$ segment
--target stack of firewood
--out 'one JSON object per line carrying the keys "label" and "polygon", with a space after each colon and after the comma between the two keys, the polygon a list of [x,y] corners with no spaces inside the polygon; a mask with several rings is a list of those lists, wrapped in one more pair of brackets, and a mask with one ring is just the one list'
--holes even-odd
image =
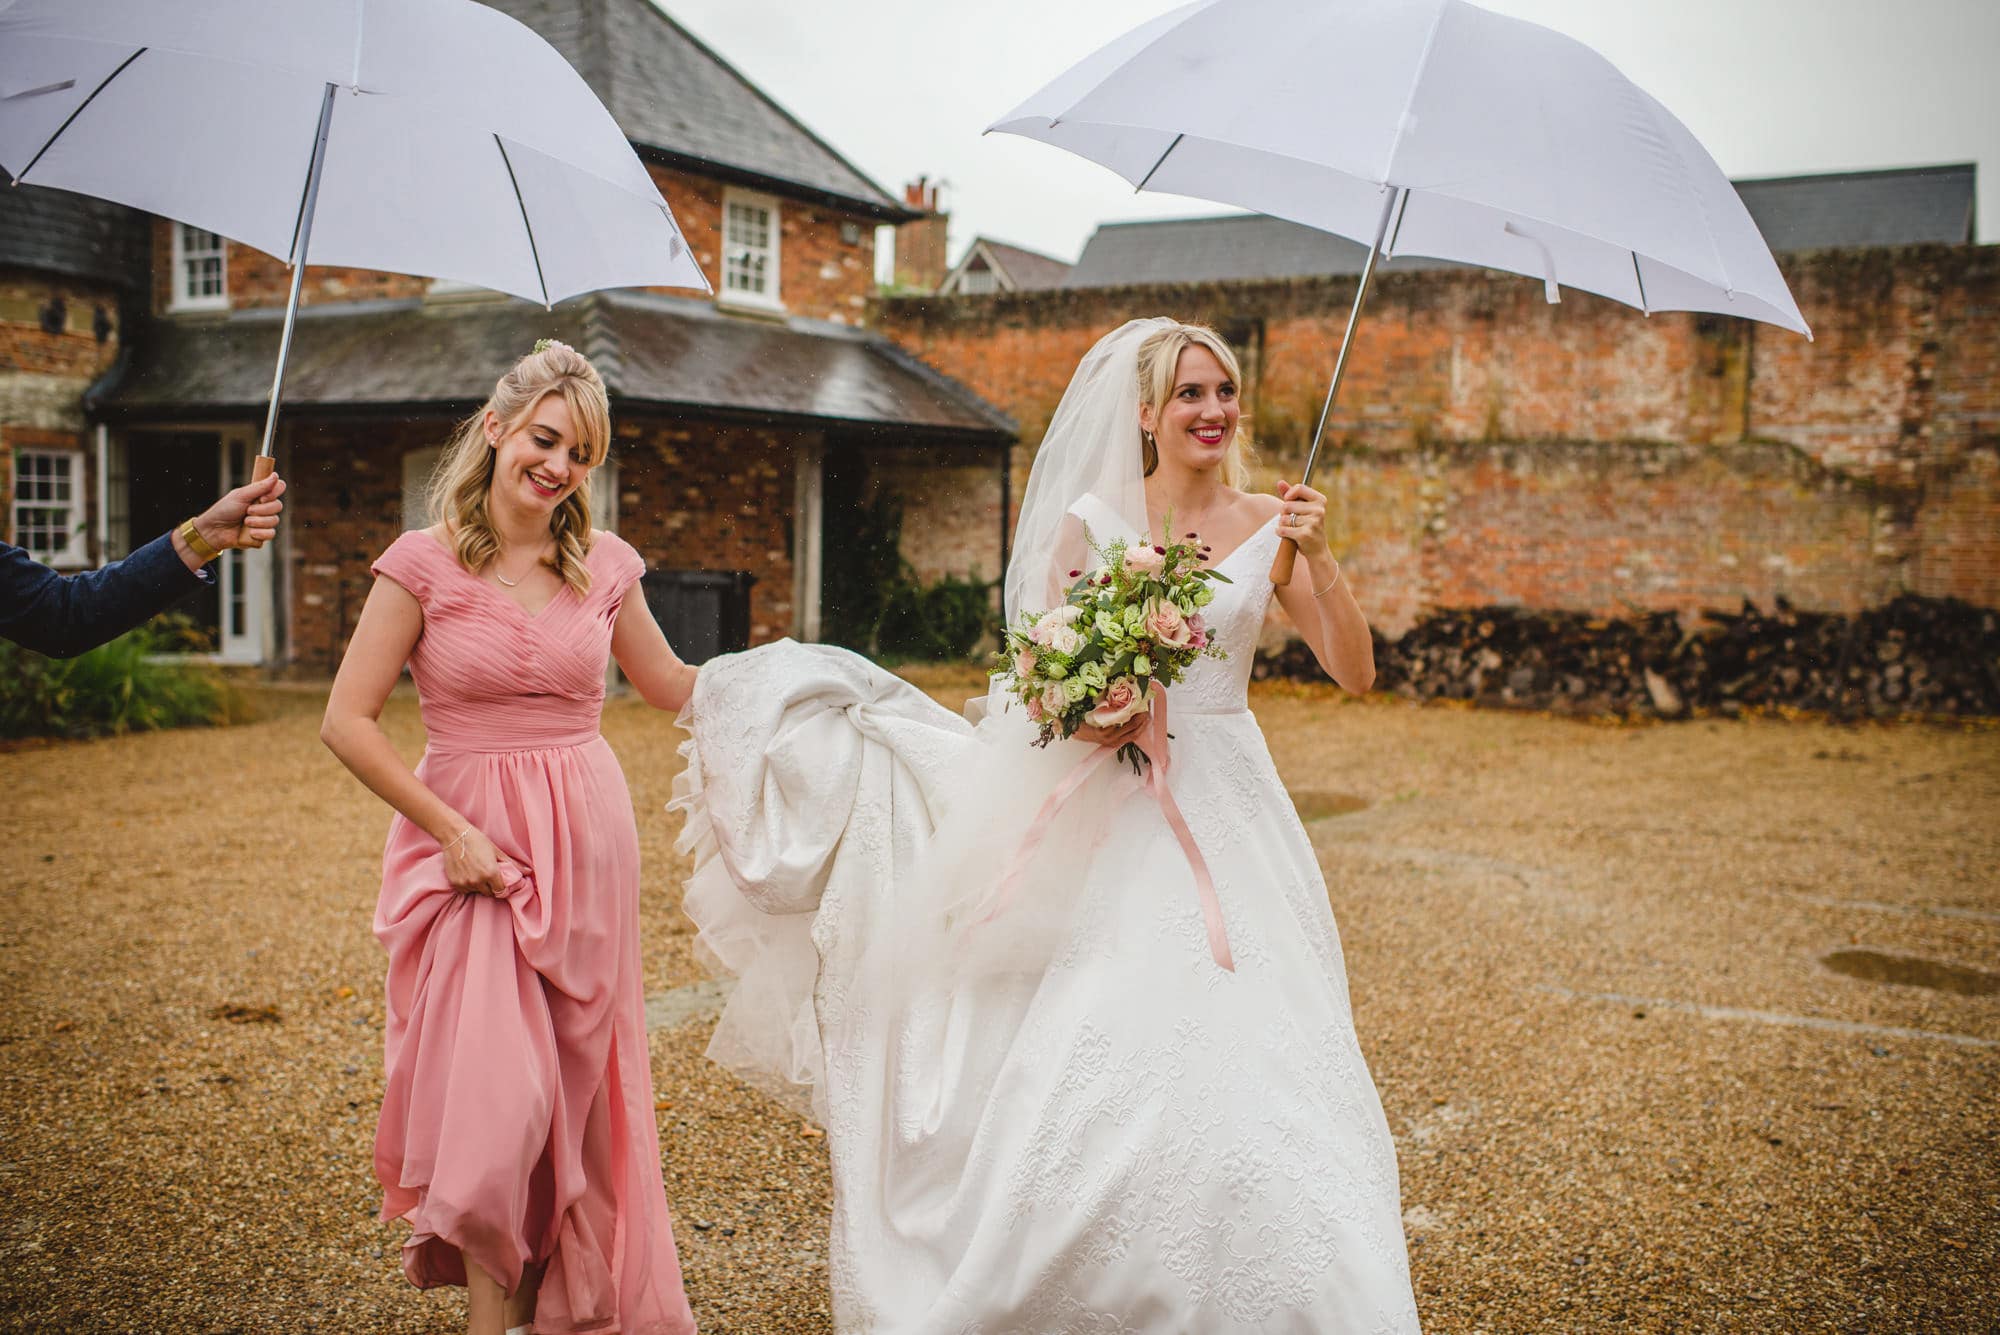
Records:
{"label": "stack of firewood", "polygon": [[[1398,640],[1376,640],[1377,688],[1418,700],[1449,699],[1568,712],[1679,717],[1695,711],[1733,713],[1752,707],[1792,707],[1845,715],[2000,716],[2000,613],[1955,600],[1905,596],[1857,615],[1801,612],[1782,599],[1767,613],[1746,602],[1740,613],[1708,612],[1690,629],[1669,611],[1629,619],[1511,608],[1448,610],[1430,615]],[[1320,675],[1306,647],[1295,642],[1256,664],[1256,677]]]}

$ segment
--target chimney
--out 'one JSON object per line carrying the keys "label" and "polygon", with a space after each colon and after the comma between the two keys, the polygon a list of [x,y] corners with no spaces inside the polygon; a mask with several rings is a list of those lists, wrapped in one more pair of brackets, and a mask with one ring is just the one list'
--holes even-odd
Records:
{"label": "chimney", "polygon": [[925,215],[896,227],[895,254],[895,282],[899,287],[933,293],[949,271],[946,258],[949,215],[938,208],[938,192],[941,184],[921,176],[905,186],[905,201],[908,207]]}

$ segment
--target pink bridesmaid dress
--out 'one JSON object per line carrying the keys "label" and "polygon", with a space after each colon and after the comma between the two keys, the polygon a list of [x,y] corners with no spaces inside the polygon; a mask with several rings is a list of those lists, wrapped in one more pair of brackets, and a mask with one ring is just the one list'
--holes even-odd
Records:
{"label": "pink bridesmaid dress", "polygon": [[403,1270],[418,1288],[464,1283],[467,1257],[513,1290],[529,1263],[545,1262],[534,1330],[542,1335],[685,1335],[693,1330],[664,1194],[646,1039],[637,918],[639,859],[632,804],[620,767],[599,729],[613,619],[645,569],[639,554],[615,535],[598,533],[586,558],[592,586],[581,598],[566,587],[536,616],[466,570],[436,537],[414,530],[401,536],[372,567],[420,600],[425,625],[410,660],[429,741],[416,774],[500,848],[512,886],[504,899],[453,891],[436,840],[398,814],[391,823],[374,931],[388,952],[385,1093],[374,1153],[385,1218],[410,1222]]}

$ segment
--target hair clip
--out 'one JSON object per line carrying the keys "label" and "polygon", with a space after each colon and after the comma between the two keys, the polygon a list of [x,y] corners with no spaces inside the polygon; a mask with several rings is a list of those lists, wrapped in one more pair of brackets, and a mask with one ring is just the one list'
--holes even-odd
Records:
{"label": "hair clip", "polygon": [[574,354],[574,349],[569,345],[556,339],[544,338],[537,341],[534,346],[532,355],[539,354],[553,349]]}

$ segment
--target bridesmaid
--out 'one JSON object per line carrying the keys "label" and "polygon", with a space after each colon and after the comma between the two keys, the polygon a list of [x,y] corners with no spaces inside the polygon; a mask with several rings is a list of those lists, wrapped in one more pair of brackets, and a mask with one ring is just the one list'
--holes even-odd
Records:
{"label": "bridesmaid", "polygon": [[[635,586],[645,565],[627,542],[591,528],[586,477],[607,455],[611,433],[605,388],[591,364],[566,345],[545,341],[500,379],[488,403],[453,436],[429,495],[436,526],[403,534],[372,566],[377,577],[335,680],[320,735],[350,771],[393,808],[374,932],[388,951],[385,1095],[374,1150],[385,1219],[409,1221],[402,1268],[418,1288],[463,1284],[469,1291],[469,1335],[618,1331],[619,1335],[682,1335],[693,1330],[664,1195],[645,1029],[637,927],[638,847],[632,804],[619,764],[599,731],[608,652],[649,705],[675,713],[690,696],[696,670],[676,657]],[[378,726],[381,708],[407,661],[415,680],[429,743],[413,772]]]}

